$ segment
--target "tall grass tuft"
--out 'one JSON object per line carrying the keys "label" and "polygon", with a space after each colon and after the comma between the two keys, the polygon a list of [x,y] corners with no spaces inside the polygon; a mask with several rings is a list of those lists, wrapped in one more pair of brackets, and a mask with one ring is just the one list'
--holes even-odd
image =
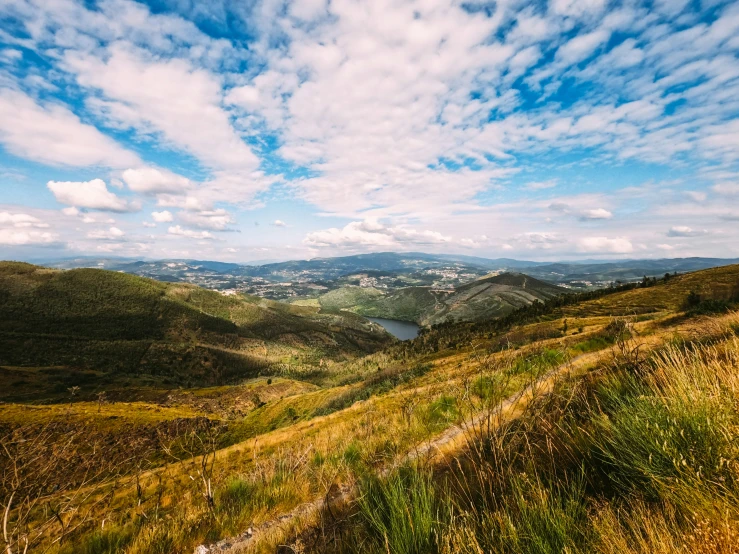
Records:
{"label": "tall grass tuft", "polygon": [[391,552],[395,554],[421,554],[433,551],[436,539],[435,532],[439,524],[439,503],[430,473],[412,468],[405,468],[385,478],[371,477],[365,478],[361,487],[362,493],[358,503],[360,520],[367,532],[367,543],[361,546],[360,552]]}

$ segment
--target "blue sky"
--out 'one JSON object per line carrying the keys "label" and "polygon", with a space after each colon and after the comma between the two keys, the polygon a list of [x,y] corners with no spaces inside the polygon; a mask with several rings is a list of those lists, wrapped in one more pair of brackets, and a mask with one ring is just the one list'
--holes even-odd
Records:
{"label": "blue sky", "polygon": [[385,250],[443,252],[538,260],[739,255],[739,3],[719,0],[654,0],[649,2],[594,0],[459,2],[447,0],[321,0],[237,2],[6,0],[0,5],[0,258],[34,259],[75,255],[198,258],[238,261],[316,257]]}

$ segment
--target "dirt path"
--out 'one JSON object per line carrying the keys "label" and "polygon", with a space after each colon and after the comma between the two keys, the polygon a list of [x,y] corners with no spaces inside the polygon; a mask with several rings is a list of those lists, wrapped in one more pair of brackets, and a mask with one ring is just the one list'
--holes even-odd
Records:
{"label": "dirt path", "polygon": [[[303,524],[315,521],[321,510],[328,506],[347,503],[356,497],[357,487],[348,487],[344,489],[330,490],[327,495],[300,505],[286,513],[246,531],[238,536],[222,540],[214,544],[197,546],[194,554],[235,554],[243,551],[251,545],[255,539],[262,538],[279,531],[285,533]],[[558,366],[506,399],[495,408],[495,422],[508,421],[519,416],[532,397],[551,392],[558,378],[576,368],[581,367],[599,358],[604,351],[582,354]],[[491,415],[486,411],[462,423],[450,427],[440,435],[411,450],[393,466],[394,467],[411,460],[428,457],[432,462],[458,451],[465,445],[470,431],[480,428]],[[388,467],[382,473],[387,474],[393,467]]]}

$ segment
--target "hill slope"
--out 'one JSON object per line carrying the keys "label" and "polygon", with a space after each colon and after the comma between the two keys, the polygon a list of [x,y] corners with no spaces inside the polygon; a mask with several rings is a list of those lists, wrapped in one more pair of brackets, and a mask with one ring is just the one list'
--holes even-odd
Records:
{"label": "hill slope", "polygon": [[153,374],[200,382],[218,382],[263,371],[290,370],[323,365],[323,358],[341,360],[374,351],[393,340],[360,318],[347,314],[324,313],[315,308],[297,307],[245,296],[226,296],[191,285],[164,283],[127,274],[93,269],[58,271],[22,263],[2,262],[0,266],[0,364],[10,366],[62,366],[106,372]]}
{"label": "hill slope", "polygon": [[423,315],[420,324],[428,326],[449,321],[475,321],[503,316],[518,308],[528,305],[537,300],[544,300],[567,292],[567,290],[519,273],[505,273],[481,279],[460,287],[442,300],[441,305]]}

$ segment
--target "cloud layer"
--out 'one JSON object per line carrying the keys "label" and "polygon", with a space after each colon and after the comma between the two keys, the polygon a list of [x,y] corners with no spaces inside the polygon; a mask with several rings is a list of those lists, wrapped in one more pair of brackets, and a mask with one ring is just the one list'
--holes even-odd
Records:
{"label": "cloud layer", "polygon": [[[502,0],[498,2],[306,0],[215,4],[157,3],[155,9],[131,0],[74,1],[11,0],[0,6],[4,55],[0,60],[0,184],[6,219],[0,219],[0,244],[22,246],[62,244],[71,250],[158,256],[210,256],[236,260],[247,252],[302,256],[385,249],[420,249],[541,258],[688,255],[739,256],[739,5],[727,0],[644,2],[633,0]],[[32,211],[44,209],[48,228],[34,227]]]}

